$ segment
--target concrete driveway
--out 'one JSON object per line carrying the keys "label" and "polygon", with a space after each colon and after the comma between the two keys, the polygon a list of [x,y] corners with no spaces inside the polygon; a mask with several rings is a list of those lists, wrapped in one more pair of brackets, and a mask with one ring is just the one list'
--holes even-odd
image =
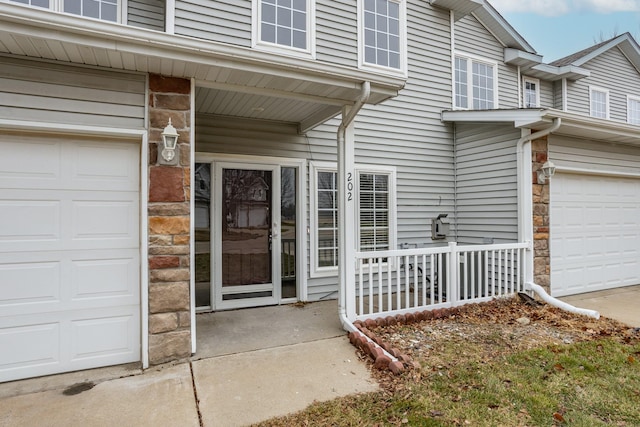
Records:
{"label": "concrete driveway", "polygon": [[640,285],[582,294],[558,298],[561,300],[577,307],[597,310],[603,316],[617,320],[626,324],[632,327],[640,327]]}

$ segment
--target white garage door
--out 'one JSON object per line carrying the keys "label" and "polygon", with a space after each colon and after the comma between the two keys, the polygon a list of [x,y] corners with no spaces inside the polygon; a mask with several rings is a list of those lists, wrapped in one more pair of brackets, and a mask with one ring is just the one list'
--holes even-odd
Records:
{"label": "white garage door", "polygon": [[139,209],[139,144],[56,137],[0,135],[0,284],[0,381],[130,362],[140,360]]}
{"label": "white garage door", "polygon": [[640,179],[558,173],[551,180],[551,293],[555,296],[561,296],[626,286],[640,283]]}

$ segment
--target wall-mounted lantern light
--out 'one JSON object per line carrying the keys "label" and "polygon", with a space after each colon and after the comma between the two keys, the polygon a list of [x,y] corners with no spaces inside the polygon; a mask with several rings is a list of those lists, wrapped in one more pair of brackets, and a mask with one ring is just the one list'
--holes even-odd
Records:
{"label": "wall-mounted lantern light", "polygon": [[547,179],[551,178],[555,173],[556,169],[556,167],[554,163],[550,161],[546,161],[538,172],[537,171],[538,184],[543,184],[545,183]]}
{"label": "wall-mounted lantern light", "polygon": [[163,143],[163,149],[161,152],[162,157],[166,163],[172,163],[176,156],[175,148],[176,148],[179,135],[176,130],[171,123],[171,119],[169,118],[168,126],[166,126],[161,134]]}

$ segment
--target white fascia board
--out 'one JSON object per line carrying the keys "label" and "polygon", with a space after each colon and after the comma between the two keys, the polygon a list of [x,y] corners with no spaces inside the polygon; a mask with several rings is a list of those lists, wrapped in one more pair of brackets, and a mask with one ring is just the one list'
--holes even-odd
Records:
{"label": "white fascia board", "polygon": [[589,70],[573,65],[562,66],[560,67],[547,64],[539,64],[532,67],[531,68],[533,76],[545,80],[556,81],[565,78],[572,81],[578,80],[582,78],[589,77],[591,74]]}
{"label": "white fascia board", "polygon": [[544,117],[547,110],[541,109],[497,109],[495,110],[446,110],[441,113],[441,118],[443,122],[489,123],[514,123],[514,127],[525,127],[547,121]]}
{"label": "white fascia board", "polygon": [[92,47],[171,60],[178,60],[215,66],[223,66],[249,70],[270,69],[279,75],[296,74],[299,79],[301,73],[311,81],[357,89],[363,81],[369,81],[374,88],[379,87],[396,93],[404,86],[406,78],[390,76],[312,60],[293,57],[210,41],[204,41],[188,37],[79,17],[21,5],[0,2],[0,29],[16,35],[30,36],[74,43],[86,47]]}
{"label": "white fascia board", "polygon": [[504,62],[510,65],[519,66],[523,68],[523,71],[529,68],[542,63],[542,56],[537,54],[528,52],[513,48],[504,48]]}

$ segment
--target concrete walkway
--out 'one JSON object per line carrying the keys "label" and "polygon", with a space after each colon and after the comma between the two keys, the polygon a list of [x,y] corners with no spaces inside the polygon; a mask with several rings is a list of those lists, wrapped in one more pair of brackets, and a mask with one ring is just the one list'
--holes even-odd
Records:
{"label": "concrete walkway", "polygon": [[[303,306],[272,307],[198,316],[198,343],[214,330],[217,335],[189,362],[150,369],[143,373],[136,366],[128,365],[58,375],[0,384],[0,426],[43,426],[47,427],[102,426],[242,426],[301,410],[315,401],[323,401],[355,393],[377,391],[378,386],[365,365],[360,361],[337,321],[337,305],[335,300]],[[224,345],[214,346],[225,336],[230,339]],[[200,324],[218,324],[210,331]],[[254,349],[261,346],[270,348]]]}
{"label": "concrete walkway", "polygon": [[599,311],[601,315],[624,323],[632,327],[640,327],[640,285],[633,286],[594,292],[564,297],[558,298],[561,300],[577,307],[590,309]]}

